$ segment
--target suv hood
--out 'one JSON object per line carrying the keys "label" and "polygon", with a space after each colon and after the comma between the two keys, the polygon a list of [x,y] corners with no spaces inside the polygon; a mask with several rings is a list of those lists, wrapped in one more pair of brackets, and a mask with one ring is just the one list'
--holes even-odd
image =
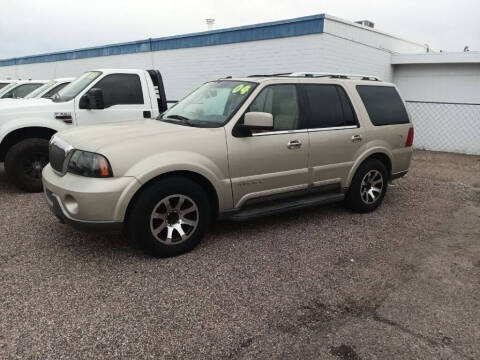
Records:
{"label": "suv hood", "polygon": [[168,152],[172,154],[184,153],[199,154],[210,152],[210,147],[226,158],[226,151],[225,132],[224,128],[199,128],[169,123],[162,121],[149,119],[137,121],[113,123],[108,125],[97,125],[80,127],[59,132],[55,136],[65,141],[76,149],[99,153],[107,157],[116,176],[124,176],[131,167],[147,158]]}

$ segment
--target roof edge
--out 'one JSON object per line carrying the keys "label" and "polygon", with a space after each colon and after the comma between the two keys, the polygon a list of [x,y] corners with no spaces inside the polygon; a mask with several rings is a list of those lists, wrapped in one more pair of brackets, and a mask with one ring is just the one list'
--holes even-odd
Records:
{"label": "roof edge", "polygon": [[9,66],[36,63],[71,60],[94,57],[117,55],[195,47],[218,45],[240,42],[264,40],[317,33],[322,33],[325,13],[308,16],[228,28],[192,33],[126,42],[62,51],[5,59],[0,59],[0,66]]}
{"label": "roof edge", "polygon": [[411,54],[393,54],[391,60],[391,65],[427,64],[444,64],[467,63],[476,63],[480,64],[480,52],[473,52],[443,52]]}

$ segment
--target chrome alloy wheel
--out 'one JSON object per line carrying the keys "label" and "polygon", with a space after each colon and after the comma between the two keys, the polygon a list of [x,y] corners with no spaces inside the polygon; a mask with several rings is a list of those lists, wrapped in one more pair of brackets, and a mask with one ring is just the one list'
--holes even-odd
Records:
{"label": "chrome alloy wheel", "polygon": [[384,180],[382,174],[377,170],[371,170],[366,173],[362,180],[360,188],[360,194],[363,201],[367,204],[372,204],[376,202],[379,198],[382,193],[383,188],[384,184]]}
{"label": "chrome alloy wheel", "polygon": [[197,206],[193,200],[187,196],[179,194],[175,194],[164,198],[154,207],[150,217],[150,227],[152,235],[160,242],[167,245],[176,245],[185,241],[193,234],[197,227],[199,222],[199,211]]}

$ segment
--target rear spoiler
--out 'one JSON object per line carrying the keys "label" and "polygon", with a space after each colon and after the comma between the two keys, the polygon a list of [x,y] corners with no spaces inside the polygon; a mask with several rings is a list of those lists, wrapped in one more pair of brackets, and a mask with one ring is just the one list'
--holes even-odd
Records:
{"label": "rear spoiler", "polygon": [[162,113],[167,110],[167,101],[162,77],[159,71],[157,70],[147,70],[147,71],[151,78],[155,89],[158,104],[159,112]]}

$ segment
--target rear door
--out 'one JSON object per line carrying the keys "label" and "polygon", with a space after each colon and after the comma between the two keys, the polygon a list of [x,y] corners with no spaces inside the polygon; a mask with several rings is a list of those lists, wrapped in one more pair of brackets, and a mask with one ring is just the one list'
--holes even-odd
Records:
{"label": "rear door", "polygon": [[346,179],[358,152],[364,141],[364,131],[359,125],[355,111],[345,89],[341,86],[336,84],[315,84],[311,83],[301,86],[305,97],[308,116],[308,132],[310,140],[310,154],[309,159],[310,183],[314,188],[329,187],[333,184],[339,186]]}
{"label": "rear door", "polygon": [[110,122],[129,121],[138,120],[151,117],[151,103],[145,79],[141,77],[136,73],[117,73],[113,74],[108,74],[89,88],[98,88],[103,90],[105,109],[80,109],[79,106],[80,95],[75,100],[75,113],[78,125],[92,125]]}

